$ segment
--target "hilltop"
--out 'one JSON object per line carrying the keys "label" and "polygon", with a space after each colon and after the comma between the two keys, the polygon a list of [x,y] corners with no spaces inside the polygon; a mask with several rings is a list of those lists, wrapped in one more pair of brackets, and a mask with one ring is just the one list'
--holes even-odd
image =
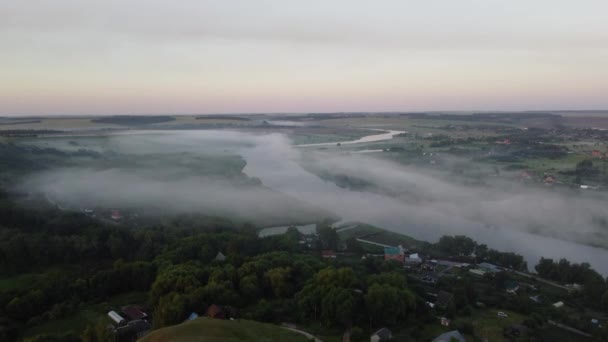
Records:
{"label": "hilltop", "polygon": [[232,321],[206,318],[200,318],[181,324],[164,328],[154,331],[149,335],[140,340],[142,342],[149,342],[172,341],[176,342],[197,340],[198,341],[261,341],[285,341],[287,340],[295,342],[302,341],[307,341],[306,337],[278,326],[247,320],[236,320]]}

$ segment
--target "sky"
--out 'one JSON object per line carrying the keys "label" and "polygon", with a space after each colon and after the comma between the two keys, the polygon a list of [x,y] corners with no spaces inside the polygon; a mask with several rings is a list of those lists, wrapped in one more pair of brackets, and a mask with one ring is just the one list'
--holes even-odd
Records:
{"label": "sky", "polygon": [[346,0],[239,0],[223,1],[197,0],[163,1],[0,0],[0,115],[165,114],[385,111],[608,109],[608,1],[505,0],[386,0],[382,1]]}

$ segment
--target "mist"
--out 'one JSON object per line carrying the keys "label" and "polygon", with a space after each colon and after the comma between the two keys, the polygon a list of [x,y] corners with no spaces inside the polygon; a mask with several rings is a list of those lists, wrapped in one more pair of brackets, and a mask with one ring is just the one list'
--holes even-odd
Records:
{"label": "mist", "polygon": [[[120,163],[114,163],[66,167],[41,172],[27,179],[21,186],[31,191],[42,191],[71,206],[139,207],[153,211],[190,212],[221,216],[254,222],[259,225],[275,225],[318,222],[325,218],[364,222],[431,242],[446,234],[463,234],[497,249],[521,253],[532,267],[541,256],[556,258],[564,257],[576,262],[587,262],[604,274],[608,273],[608,266],[602,263],[608,256],[608,237],[605,226],[608,216],[605,210],[607,197],[594,192],[560,191],[538,186],[533,187],[489,177],[480,184],[473,185],[462,176],[430,169],[405,166],[365,154],[332,153],[294,147],[286,136],[277,133],[263,134],[223,131],[174,131],[170,132],[134,132],[106,137],[100,141],[86,140],[78,147],[98,150],[123,156]],[[342,188],[317,176],[323,173],[345,175],[366,181],[373,186],[363,191]],[[244,164],[243,172],[232,175],[216,171],[200,173],[201,168],[208,169],[227,155]]]}

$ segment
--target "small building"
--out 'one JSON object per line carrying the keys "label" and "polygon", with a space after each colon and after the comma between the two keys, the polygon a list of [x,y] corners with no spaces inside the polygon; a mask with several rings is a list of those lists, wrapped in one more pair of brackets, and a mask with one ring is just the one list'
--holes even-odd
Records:
{"label": "small building", "polygon": [[564,306],[564,305],[563,301],[559,301],[555,303],[552,305],[556,308],[560,308]]}
{"label": "small building", "polygon": [[516,294],[519,289],[519,285],[516,281],[512,280],[507,280],[504,285],[505,289],[506,292],[512,294]]}
{"label": "small building", "polygon": [[421,257],[420,257],[418,253],[413,253],[415,254],[410,254],[409,256],[404,258],[404,263],[412,265],[417,265],[422,263],[423,261]]}
{"label": "small building", "polygon": [[389,329],[384,327],[372,334],[370,338],[370,342],[379,342],[388,341],[392,339],[392,333]]}
{"label": "small building", "polygon": [[564,285],[569,289],[569,292],[579,292],[583,290],[583,286],[580,284],[574,283],[572,284],[568,284]]}
{"label": "small building", "polygon": [[557,181],[556,180],[555,176],[551,175],[545,175],[543,178],[543,183],[548,185],[553,184]]}
{"label": "small building", "polygon": [[453,303],[453,296],[451,293],[444,291],[440,291],[437,296],[437,298],[435,304],[438,308],[443,309],[445,309]]}
{"label": "small building", "polygon": [[195,319],[199,317],[198,313],[194,312],[192,312],[185,321],[190,321]]}
{"label": "small building", "polygon": [[591,152],[591,156],[594,157],[598,158],[602,158],[603,156],[602,152],[598,150],[594,150]]}
{"label": "small building", "polygon": [[140,307],[136,306],[127,306],[122,308],[122,313],[127,317],[129,321],[147,319],[148,315],[144,312],[142,311]]}
{"label": "small building", "polygon": [[402,263],[404,263],[405,259],[405,251],[401,245],[397,246],[399,247],[385,247],[384,250],[384,256],[385,260],[396,260]]}
{"label": "small building", "polygon": [[107,315],[112,321],[116,326],[122,326],[127,323],[126,319],[121,316],[121,315],[114,311],[109,311]]}
{"label": "small building", "polygon": [[432,342],[466,342],[466,340],[462,334],[457,330],[452,330],[454,331],[447,332],[436,337]]}
{"label": "small building", "polygon": [[121,220],[123,218],[122,213],[118,210],[112,210],[111,213],[111,219],[116,220]]}
{"label": "small building", "polygon": [[440,320],[440,324],[443,326],[449,327],[451,323],[451,320],[445,317],[441,317]]}
{"label": "small building", "polygon": [[221,252],[218,252],[214,260],[223,262],[224,261],[226,260],[226,256],[220,251]]}
{"label": "small building", "polygon": [[214,304],[210,306],[209,307],[206,312],[206,316],[210,318],[219,319],[226,319],[226,315],[224,311],[220,306]]}
{"label": "small building", "polygon": [[469,269],[469,272],[475,275],[481,276],[483,277],[487,272],[481,269]]}

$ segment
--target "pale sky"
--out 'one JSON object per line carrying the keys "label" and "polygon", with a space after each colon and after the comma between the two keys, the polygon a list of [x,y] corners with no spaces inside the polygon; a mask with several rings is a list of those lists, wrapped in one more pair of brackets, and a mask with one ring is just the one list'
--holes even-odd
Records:
{"label": "pale sky", "polygon": [[266,0],[181,0],[177,1],[81,0],[0,0],[0,115],[93,114],[175,114],[269,112],[484,110],[608,109],[608,1],[516,0],[368,0]]}

